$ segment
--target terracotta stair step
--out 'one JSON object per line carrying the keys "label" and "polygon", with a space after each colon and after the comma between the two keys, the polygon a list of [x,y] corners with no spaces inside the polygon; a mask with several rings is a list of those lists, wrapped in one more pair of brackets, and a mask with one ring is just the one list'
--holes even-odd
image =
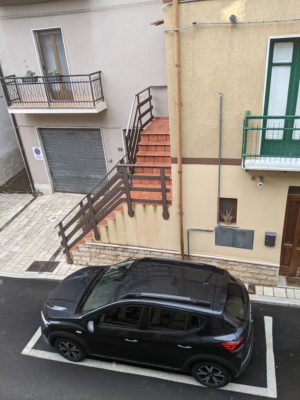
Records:
{"label": "terracotta stair step", "polygon": [[170,156],[170,146],[169,144],[167,145],[157,143],[155,144],[141,144],[141,142],[138,146],[138,153],[143,152],[156,152],[154,153],[161,152],[168,153]]}
{"label": "terracotta stair step", "polygon": [[106,226],[108,222],[108,220],[114,220],[115,218],[115,212],[118,211],[123,211],[124,209],[122,204],[121,204],[115,208],[110,214],[101,221],[100,222],[98,225],[102,226]]}
{"label": "terracotta stair step", "polygon": [[143,135],[167,135],[165,136],[170,137],[170,134],[168,130],[157,129],[153,128],[149,128],[147,129],[146,129],[141,132],[141,136],[143,137]]}
{"label": "terracotta stair step", "polygon": [[[160,189],[161,187],[160,181],[157,181],[157,183],[141,183],[137,182],[132,184],[132,187],[137,188],[156,188]],[[169,189],[172,187],[171,183],[166,183],[166,187]]]}
{"label": "terracotta stair step", "polygon": [[[131,195],[133,201],[133,203],[135,199],[152,200],[157,200],[161,201],[162,199],[162,194],[158,192],[133,192],[132,190]],[[171,193],[167,193],[167,200],[171,200],[172,199],[172,195]]]}
{"label": "terracotta stair step", "polygon": [[161,156],[137,156],[137,162],[143,163],[147,162],[146,163],[158,164],[166,162],[170,162],[170,157],[168,156],[165,157]]}
{"label": "terracotta stair step", "polygon": [[[160,188],[160,180],[144,179],[134,179],[133,182],[133,186],[139,185],[144,186],[153,185],[157,186],[157,184]],[[166,184],[168,185],[166,186],[172,185],[172,180],[170,179],[168,179]],[[153,176],[155,176],[154,174]]]}
{"label": "terracotta stair step", "polygon": [[160,156],[166,157],[170,157],[170,152],[166,151],[138,151],[137,154],[137,156],[152,156],[157,157],[155,156],[162,157]]}
{"label": "terracotta stair step", "polygon": [[169,140],[161,141],[157,142],[157,141],[150,140],[144,141],[143,139],[139,142],[139,146],[143,146],[147,145],[152,146],[170,146],[170,142]]}
{"label": "terracotta stair step", "polygon": [[[136,163],[136,165],[134,168],[134,174],[138,174],[139,175],[144,174],[145,176],[150,175],[154,175],[158,176],[160,175],[159,170],[158,168],[151,168],[150,166],[154,165],[158,165],[165,166],[165,174],[167,175],[171,175],[171,166],[170,162],[161,162],[157,163],[153,162],[143,162],[142,164],[141,162],[139,167],[139,163]],[[148,167],[144,167],[144,165],[146,166]],[[149,168],[148,166],[149,164]]]}

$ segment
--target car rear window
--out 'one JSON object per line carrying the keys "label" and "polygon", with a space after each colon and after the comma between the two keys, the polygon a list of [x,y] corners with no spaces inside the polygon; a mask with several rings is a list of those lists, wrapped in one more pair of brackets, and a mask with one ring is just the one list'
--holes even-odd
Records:
{"label": "car rear window", "polygon": [[247,294],[243,290],[242,286],[235,283],[229,283],[228,288],[227,299],[225,309],[225,313],[231,317],[236,323],[240,324],[245,321],[248,305],[248,298]]}

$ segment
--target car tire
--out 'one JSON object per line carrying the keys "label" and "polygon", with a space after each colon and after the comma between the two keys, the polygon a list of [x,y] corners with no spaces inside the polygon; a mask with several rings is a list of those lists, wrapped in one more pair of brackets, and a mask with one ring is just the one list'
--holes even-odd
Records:
{"label": "car tire", "polygon": [[203,361],[193,365],[191,372],[192,376],[200,383],[205,386],[212,388],[217,388],[222,387],[229,383],[231,379],[231,374],[226,368],[219,364],[214,362],[208,361]]}
{"label": "car tire", "polygon": [[83,360],[86,356],[86,353],[84,349],[75,341],[71,339],[67,338],[57,338],[55,341],[55,348],[58,352],[60,354],[65,358],[70,361],[75,362],[79,362]]}

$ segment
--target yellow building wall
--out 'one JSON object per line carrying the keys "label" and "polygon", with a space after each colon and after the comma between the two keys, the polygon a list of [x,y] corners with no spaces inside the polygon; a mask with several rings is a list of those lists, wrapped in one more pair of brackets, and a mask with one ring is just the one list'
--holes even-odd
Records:
{"label": "yellow building wall", "polygon": [[[263,106],[265,75],[269,38],[273,36],[300,36],[300,22],[259,24],[241,24],[247,22],[281,20],[292,20],[300,18],[300,7],[299,0],[205,0],[193,2],[180,3],[180,24],[184,29],[180,31],[181,50],[183,145],[183,157],[217,157],[219,97],[217,93],[224,93],[223,138],[222,158],[241,158],[243,117],[248,109],[254,115],[261,115]],[[164,6],[165,36],[169,97],[169,107],[172,147],[172,155],[176,157],[176,143],[174,119],[175,105],[175,84],[173,44],[173,33],[168,31],[172,26],[172,5]],[[238,24],[216,25],[212,23],[229,23],[229,17],[232,13],[237,16]],[[203,25],[191,25],[195,22],[202,22]]]}
{"label": "yellow building wall", "polygon": [[[214,229],[217,224],[217,203],[218,165],[209,165],[204,159],[213,158],[217,164],[219,123],[219,93],[223,93],[222,159],[235,159],[237,165],[221,165],[221,197],[238,198],[238,203],[236,228],[255,230],[253,251],[215,245],[215,233],[205,232],[191,233],[190,252],[219,258],[279,266],[283,228],[288,191],[290,186],[300,186],[300,172],[291,172],[287,173],[271,171],[247,172],[238,165],[241,158],[243,119],[247,109],[254,115],[262,115],[269,38],[279,36],[300,36],[300,22],[294,22],[255,24],[251,22],[260,21],[295,20],[300,17],[299,0],[294,0],[205,0],[184,3],[180,3],[180,24],[182,28],[180,34],[181,52],[183,159],[184,228],[185,246],[187,250],[187,229],[192,228]],[[168,79],[170,126],[172,157],[176,157],[175,112],[175,77],[172,20],[172,5],[164,5],[166,55]],[[277,232],[276,247],[265,247],[264,242],[266,231]],[[173,164],[173,177],[174,207],[177,208],[177,179],[176,164]],[[264,176],[264,187],[260,190],[251,178],[254,175]],[[237,15],[237,25],[227,24],[231,14]]]}

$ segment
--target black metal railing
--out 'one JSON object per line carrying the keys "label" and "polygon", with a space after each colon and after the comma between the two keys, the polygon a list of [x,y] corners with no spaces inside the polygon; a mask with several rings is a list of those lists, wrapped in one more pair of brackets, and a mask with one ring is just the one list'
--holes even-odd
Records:
{"label": "black metal railing", "polygon": [[[133,203],[154,204],[161,204],[163,208],[162,216],[165,220],[169,218],[168,206],[171,202],[170,197],[171,190],[168,184],[171,180],[170,175],[170,167],[155,165],[156,166],[142,165],[138,165],[139,169],[143,169],[144,173],[134,172],[137,166],[123,163],[124,156],[120,163],[116,164],[95,188],[80,201],[64,218],[57,226],[59,230],[59,234],[63,248],[67,258],[68,263],[72,263],[71,249],[92,230],[96,240],[100,240],[100,233],[98,227],[99,223],[103,220],[122,203],[126,203],[129,216],[134,217]],[[155,181],[159,184],[147,186],[147,181],[151,182]],[[153,175],[153,169],[157,170],[157,174]],[[153,193],[152,198],[148,195],[149,192]],[[149,173],[145,172],[148,168]]]}
{"label": "black metal railing", "polygon": [[83,107],[90,108],[94,108],[99,101],[104,101],[104,97],[101,76],[101,71],[86,75],[54,75],[26,77],[17,77],[14,75],[7,76],[0,79],[8,107],[15,108],[68,108],[78,108]]}

